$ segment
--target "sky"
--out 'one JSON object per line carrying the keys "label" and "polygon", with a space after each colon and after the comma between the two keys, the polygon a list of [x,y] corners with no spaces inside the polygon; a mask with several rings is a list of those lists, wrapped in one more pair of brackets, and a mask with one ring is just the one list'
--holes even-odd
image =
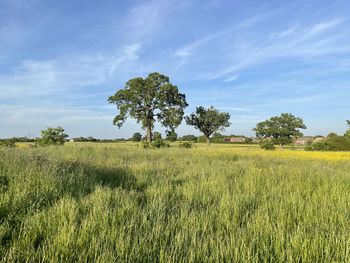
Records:
{"label": "sky", "polygon": [[[111,123],[118,112],[115,105],[108,104],[107,98],[123,87],[128,80],[135,77],[145,77],[152,72],[160,72],[170,77],[170,81],[185,93],[189,106],[185,111],[187,115],[194,111],[196,106],[212,106],[231,114],[231,125],[223,134],[241,134],[252,137],[256,123],[284,112],[290,113],[303,118],[308,129],[303,133],[307,135],[325,135],[332,131],[342,135],[347,128],[345,120],[350,118],[350,0],[297,0],[293,1],[227,0],[102,0],[98,1],[78,0],[0,0],[0,137],[24,136],[39,137],[40,131],[48,127],[62,126],[71,137],[90,136],[101,138],[131,137],[134,132],[145,133],[137,123],[130,118],[120,130]],[[177,130],[178,135],[200,133],[183,122]],[[164,128],[156,124],[155,130],[165,132]]]}

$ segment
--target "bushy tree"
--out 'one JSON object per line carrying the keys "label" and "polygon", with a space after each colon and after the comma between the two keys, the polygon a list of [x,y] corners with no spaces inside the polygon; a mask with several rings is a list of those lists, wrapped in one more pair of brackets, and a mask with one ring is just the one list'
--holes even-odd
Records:
{"label": "bushy tree", "polygon": [[63,145],[66,140],[67,137],[68,139],[68,135],[65,133],[63,128],[62,127],[52,128],[50,127],[45,130],[41,131],[41,138],[39,138],[36,142],[37,144],[41,146],[54,145]]}
{"label": "bushy tree", "polygon": [[257,124],[256,128],[252,130],[256,132],[256,136],[260,138],[270,138],[274,144],[279,144],[282,148],[283,145],[292,143],[294,137],[300,137],[304,135],[300,131],[300,129],[307,129],[303,121],[300,117],[296,117],[292,114],[288,113],[283,113],[279,116],[276,116],[264,121]]}
{"label": "bushy tree", "polygon": [[201,106],[196,108],[196,112],[191,114],[191,115],[186,117],[186,121],[188,125],[191,125],[198,129],[203,133],[206,138],[207,145],[210,146],[210,136],[214,133],[218,131],[223,131],[225,127],[229,127],[231,123],[229,122],[230,114],[226,112],[221,112],[212,106],[207,109]]}
{"label": "bushy tree", "polygon": [[108,98],[109,103],[116,104],[119,111],[119,113],[114,119],[113,123],[120,128],[129,116],[137,120],[147,132],[147,140],[150,144],[152,141],[152,130],[157,119],[168,130],[173,130],[181,123],[184,113],[184,109],[188,106],[185,95],[180,93],[177,87],[171,84],[168,77],[159,73],[151,73],[145,79],[140,77],[129,80],[124,88],[119,90],[112,96]]}
{"label": "bushy tree", "polygon": [[[350,129],[349,129],[345,132],[344,136],[350,139]],[[347,123],[350,127],[350,120],[347,120]]]}
{"label": "bushy tree", "polygon": [[338,137],[338,135],[336,133],[332,132],[328,134],[327,137],[328,138]]}
{"label": "bushy tree", "polygon": [[162,137],[161,133],[157,132],[154,132],[153,140],[151,144],[152,147],[157,148],[165,147],[169,147],[169,144],[166,143],[162,138]]}
{"label": "bushy tree", "polygon": [[263,149],[268,150],[275,150],[275,148],[274,144],[271,140],[266,138],[267,139],[264,139],[259,142],[259,146]]}
{"label": "bushy tree", "polygon": [[177,139],[177,133],[174,131],[168,131],[166,136],[166,140],[172,142],[176,141]]}
{"label": "bushy tree", "polygon": [[142,136],[141,133],[137,132],[135,133],[134,133],[131,139],[132,141],[136,142],[140,142],[142,140]]}

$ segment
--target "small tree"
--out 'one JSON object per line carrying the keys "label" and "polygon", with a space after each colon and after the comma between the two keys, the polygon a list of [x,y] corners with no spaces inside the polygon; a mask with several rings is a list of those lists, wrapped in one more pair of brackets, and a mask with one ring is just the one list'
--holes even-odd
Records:
{"label": "small tree", "polygon": [[[350,139],[350,129],[349,129],[345,132],[344,136]],[[349,125],[350,128],[350,120],[347,120],[347,124]]]}
{"label": "small tree", "polygon": [[166,140],[172,142],[176,141],[177,139],[177,133],[174,131],[168,131],[166,136]]}
{"label": "small tree", "polygon": [[224,131],[225,127],[229,127],[231,123],[229,122],[230,114],[225,112],[220,112],[212,106],[207,109],[201,106],[196,108],[196,112],[191,114],[191,115],[186,117],[186,121],[188,125],[191,125],[198,129],[203,133],[206,138],[207,145],[210,146],[210,136],[215,132],[220,131]]}
{"label": "small tree", "polygon": [[292,143],[294,137],[300,137],[304,135],[298,129],[306,129],[302,119],[293,115],[289,113],[284,113],[279,116],[276,116],[264,121],[257,124],[256,128],[252,130],[256,132],[256,136],[260,138],[270,138],[274,144],[278,144],[282,147],[286,144]]}
{"label": "small tree", "polygon": [[132,141],[136,142],[140,142],[142,140],[142,136],[141,133],[137,132],[135,133],[134,133],[131,139]]}
{"label": "small tree", "polygon": [[45,130],[41,131],[41,138],[40,138],[36,141],[40,146],[55,145],[63,145],[66,140],[67,137],[68,139],[68,135],[64,133],[64,129],[62,127],[52,128],[51,129],[50,127]]}
{"label": "small tree", "polygon": [[181,123],[184,113],[184,108],[188,106],[185,95],[180,93],[177,87],[171,84],[168,77],[159,73],[151,73],[144,79],[139,77],[129,80],[124,88],[119,90],[112,96],[108,98],[109,103],[116,104],[119,111],[119,113],[114,119],[113,123],[120,128],[124,123],[128,116],[137,120],[147,131],[147,140],[150,144],[152,141],[152,131],[156,119],[165,127],[169,130],[173,130]]}

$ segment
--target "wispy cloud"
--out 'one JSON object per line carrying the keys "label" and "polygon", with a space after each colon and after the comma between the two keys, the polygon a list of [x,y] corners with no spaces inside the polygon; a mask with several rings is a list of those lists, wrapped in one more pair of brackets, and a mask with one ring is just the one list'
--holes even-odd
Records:
{"label": "wispy cloud", "polygon": [[238,79],[240,77],[238,75],[234,75],[234,76],[228,78],[223,81],[227,82],[230,82]]}

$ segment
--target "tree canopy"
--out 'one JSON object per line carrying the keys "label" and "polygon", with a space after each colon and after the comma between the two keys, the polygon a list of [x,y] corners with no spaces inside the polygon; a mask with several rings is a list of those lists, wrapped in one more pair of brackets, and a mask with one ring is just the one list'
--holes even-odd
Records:
{"label": "tree canopy", "polygon": [[279,116],[276,116],[264,121],[257,124],[256,128],[252,130],[256,132],[256,136],[260,138],[270,138],[274,144],[279,144],[282,146],[289,143],[292,143],[293,138],[303,136],[299,129],[307,129],[303,121],[300,117],[297,117],[290,113],[283,113]]}
{"label": "tree canopy", "polygon": [[65,131],[62,127],[52,128],[50,127],[45,130],[42,130],[41,133],[41,139],[40,137],[37,141],[38,144],[42,146],[51,145],[63,145],[66,140],[67,137],[68,139],[68,135],[63,131]]}
{"label": "tree canopy", "polygon": [[[348,138],[350,138],[350,129],[349,129],[345,132],[344,136]],[[350,120],[347,120],[347,123],[350,127]]]}
{"label": "tree canopy", "polygon": [[142,140],[142,136],[141,133],[137,132],[133,134],[132,138],[129,139],[133,141],[135,142],[138,142]]}
{"label": "tree canopy", "polygon": [[177,133],[174,131],[168,131],[166,135],[166,140],[172,142],[176,141],[178,136],[177,137]]}
{"label": "tree canopy", "polygon": [[202,132],[206,138],[207,144],[210,145],[210,136],[214,133],[218,131],[224,131],[225,127],[229,127],[231,123],[229,122],[230,118],[230,114],[226,112],[221,112],[212,106],[207,109],[201,106],[196,108],[196,112],[185,118],[188,125],[191,125]]}
{"label": "tree canopy", "polygon": [[185,95],[179,92],[178,88],[170,83],[169,77],[159,73],[151,73],[145,78],[138,77],[128,81],[123,89],[118,90],[114,95],[108,98],[109,103],[116,104],[119,111],[119,113],[114,119],[113,123],[120,128],[129,116],[133,118],[147,130],[147,141],[152,142],[152,130],[157,119],[168,130],[174,130],[182,121],[184,113],[184,109],[188,106]]}

